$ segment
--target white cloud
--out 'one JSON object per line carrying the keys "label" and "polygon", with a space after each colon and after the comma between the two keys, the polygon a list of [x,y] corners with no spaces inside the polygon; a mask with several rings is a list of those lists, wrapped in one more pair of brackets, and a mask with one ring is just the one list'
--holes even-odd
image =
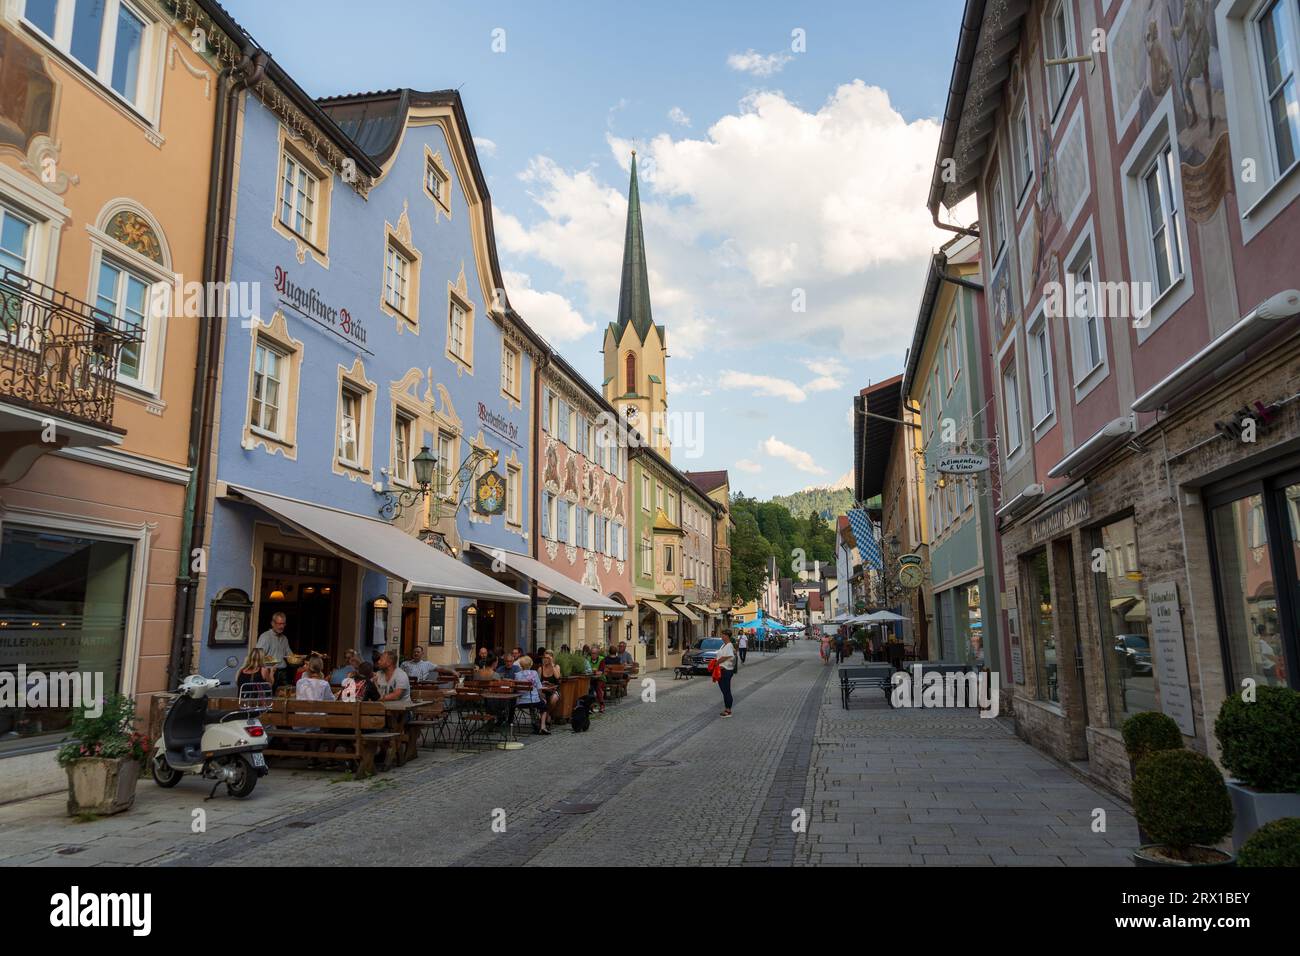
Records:
{"label": "white cloud", "polygon": [[766,77],[780,71],[793,58],[790,54],[778,52],[767,55],[760,54],[751,48],[744,53],[728,55],[727,66],[735,71],[748,73],[754,76]]}
{"label": "white cloud", "polygon": [[833,391],[844,387],[844,377],[848,370],[844,363],[834,358],[825,359],[801,359],[802,364],[818,376],[805,384],[804,390],[810,392]]}
{"label": "white cloud", "polygon": [[748,459],[738,459],[733,465],[737,470],[749,473],[758,473],[763,470],[761,465]]}
{"label": "white cloud", "polygon": [[[674,356],[813,341],[850,358],[902,353],[909,339],[930,253],[949,237],[932,225],[925,205],[940,126],[929,118],[908,122],[893,108],[885,91],[858,81],[842,85],[819,107],[807,110],[773,91],[753,94],[702,133],[678,138],[664,132],[637,149],[654,320],[665,325]],[[526,210],[496,211],[497,238],[510,266],[528,271],[523,259],[534,259],[556,269],[578,308],[602,324],[616,311],[626,213],[626,178],[632,142],[607,134],[607,144],[625,175],[599,179],[594,168],[565,169],[546,156],[534,157],[522,175],[535,205]],[[794,390],[832,390],[848,369],[818,359],[818,367],[806,363],[815,384]],[[791,312],[796,288],[806,297],[806,312]]]}
{"label": "white cloud", "polygon": [[760,443],[762,450],[768,455],[785,461],[799,470],[807,473],[821,475],[827,474],[827,470],[817,465],[811,454],[779,440],[774,435]]}
{"label": "white cloud", "polygon": [[777,377],[724,369],[718,376],[718,383],[722,388],[733,389],[748,389],[759,395],[783,398],[793,402],[802,402],[806,400],[806,393],[794,382]]}
{"label": "white cloud", "polygon": [[554,292],[543,292],[532,289],[529,275],[505,270],[503,275],[510,303],[533,329],[553,343],[562,343],[576,340],[596,328],[594,323],[586,321],[564,296]]}
{"label": "white cloud", "polygon": [[497,149],[497,144],[488,138],[475,136],[473,142],[477,152],[483,155],[490,157],[495,156]]}
{"label": "white cloud", "polygon": [[674,106],[669,110],[667,115],[670,121],[677,125],[689,127],[691,124],[691,120],[688,114],[678,106]]}

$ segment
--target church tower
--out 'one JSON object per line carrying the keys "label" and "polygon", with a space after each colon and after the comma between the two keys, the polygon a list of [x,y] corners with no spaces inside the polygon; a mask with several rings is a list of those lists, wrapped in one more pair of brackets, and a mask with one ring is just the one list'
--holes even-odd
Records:
{"label": "church tower", "polygon": [[639,197],[635,150],[632,154],[626,233],[617,319],[607,327],[603,342],[604,372],[603,395],[656,451],[670,461],[671,449],[667,427],[666,359],[667,352],[664,326],[653,323]]}

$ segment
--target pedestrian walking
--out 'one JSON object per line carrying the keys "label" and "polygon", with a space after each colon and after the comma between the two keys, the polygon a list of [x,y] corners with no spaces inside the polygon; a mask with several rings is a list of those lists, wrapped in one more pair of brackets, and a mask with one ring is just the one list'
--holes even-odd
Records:
{"label": "pedestrian walking", "polygon": [[740,663],[743,664],[746,659],[748,643],[748,638],[747,633],[742,632],[738,641],[738,646]]}
{"label": "pedestrian walking", "polygon": [[820,654],[824,665],[829,663],[831,650],[831,639],[829,635],[823,635],[821,640],[820,649]]}
{"label": "pedestrian walking", "polygon": [[716,653],[715,658],[717,667],[720,672],[719,684],[723,696],[724,708],[720,716],[729,718],[732,714],[733,697],[731,691],[731,683],[736,665],[736,655],[730,633],[724,633],[721,638],[723,643]]}
{"label": "pedestrian walking", "polygon": [[843,633],[839,632],[836,636],[834,641],[836,658],[837,665],[842,663],[844,658],[845,644]]}

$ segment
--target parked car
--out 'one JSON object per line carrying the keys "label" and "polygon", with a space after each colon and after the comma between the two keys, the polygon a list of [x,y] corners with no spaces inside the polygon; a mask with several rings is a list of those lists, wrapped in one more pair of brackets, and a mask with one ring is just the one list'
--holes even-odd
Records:
{"label": "parked car", "polygon": [[1149,643],[1147,636],[1138,634],[1122,634],[1116,636],[1114,649],[1126,673],[1131,676],[1142,675],[1150,675],[1152,671],[1152,661]]}
{"label": "parked car", "polygon": [[697,642],[683,655],[682,666],[689,668],[692,673],[708,673],[708,662],[714,659],[723,642],[721,638],[707,638]]}

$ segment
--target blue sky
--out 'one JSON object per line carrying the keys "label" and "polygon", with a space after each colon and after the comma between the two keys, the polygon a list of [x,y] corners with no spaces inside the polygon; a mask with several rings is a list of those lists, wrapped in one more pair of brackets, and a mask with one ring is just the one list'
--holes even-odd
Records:
{"label": "blue sky", "polygon": [[699,439],[674,450],[674,463],[686,469],[730,468],[733,488],[761,497],[834,482],[851,468],[850,399],[857,388],[899,372],[914,322],[928,253],[947,238],[930,224],[924,205],[960,20],[962,0],[771,3],[663,2],[648,6],[595,2],[440,3],[374,0],[359,17],[357,4],[328,0],[229,0],[227,8],[309,93],[318,96],[395,87],[460,88],[491,191],[500,256],[511,301],[592,382],[601,382],[600,336],[616,311],[630,148],[638,151],[654,314],[668,331],[670,411],[691,417],[685,433]]}

